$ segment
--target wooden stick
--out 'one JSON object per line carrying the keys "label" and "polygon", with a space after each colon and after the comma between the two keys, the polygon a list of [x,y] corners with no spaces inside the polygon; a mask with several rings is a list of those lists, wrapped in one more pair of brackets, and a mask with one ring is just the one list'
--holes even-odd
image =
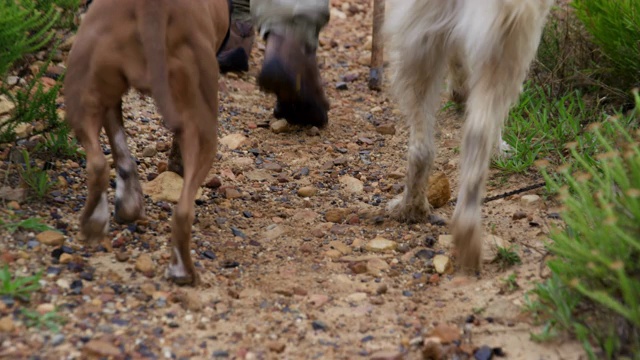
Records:
{"label": "wooden stick", "polygon": [[374,0],[372,44],[372,52],[370,70],[369,81],[368,85],[371,90],[381,91],[383,79],[383,67],[384,63],[383,48],[382,27],[384,22],[385,6],[385,0]]}

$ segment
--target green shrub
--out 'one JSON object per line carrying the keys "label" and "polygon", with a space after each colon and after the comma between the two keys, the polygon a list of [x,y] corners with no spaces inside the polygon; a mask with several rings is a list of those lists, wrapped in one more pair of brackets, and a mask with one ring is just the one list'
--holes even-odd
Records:
{"label": "green shrub", "polygon": [[[562,2],[552,8],[544,29],[531,75],[536,84],[549,87],[553,96],[561,96],[578,89],[584,92],[590,90],[592,72],[603,59],[580,20],[575,15],[575,11],[568,3]],[[627,96],[626,89],[623,96]]]}
{"label": "green shrub", "polygon": [[[15,67],[25,55],[48,47],[50,58],[56,51],[55,45],[52,41],[54,34],[53,28],[72,28],[75,12],[79,6],[79,0],[0,0],[0,81],[4,80],[11,69]],[[51,59],[49,58],[29,82],[25,88],[10,91],[7,87],[0,86],[0,92],[12,101],[16,107],[9,119],[0,122],[0,143],[5,143],[17,140],[15,130],[18,125],[27,123],[32,124],[37,121],[44,123],[40,130],[29,135],[48,132],[62,124],[57,114],[57,100],[60,88],[60,78],[56,86],[45,90],[39,81],[44,75]]]}
{"label": "green shrub", "polygon": [[594,41],[613,66],[610,70],[613,79],[618,81],[618,89],[629,89],[640,86],[640,0],[574,0],[573,4],[576,14],[592,37]]}
{"label": "green shrub", "polygon": [[640,17],[640,2],[633,0],[614,1],[610,0],[574,0],[558,2],[552,9],[543,32],[537,55],[537,60],[532,68],[531,76],[536,84],[550,87],[552,96],[561,96],[574,90],[579,90],[584,94],[590,94],[594,101],[617,108],[621,105],[633,106],[633,102],[629,95],[628,89],[640,86]]}
{"label": "green shrub", "polygon": [[[617,358],[621,355],[640,357],[640,146],[638,142],[640,132],[634,129],[628,130],[626,124],[640,113],[640,98],[635,91],[636,111],[625,117],[610,117],[605,121],[591,126],[594,144],[599,150],[592,155],[584,155],[575,142],[568,145],[573,162],[558,169],[560,180],[554,179],[547,168],[541,171],[551,190],[558,195],[563,207],[561,214],[565,226],[552,230],[549,247],[554,259],[547,261],[553,276],[549,281],[538,286],[534,292],[538,295],[538,315],[547,320],[547,324],[572,333],[581,341],[592,358]],[[596,345],[600,349],[597,353],[591,345]]]}
{"label": "green shrub", "polygon": [[32,1],[0,0],[0,79],[4,79],[12,65],[26,54],[40,49],[51,40],[53,33],[50,31],[59,18],[59,15],[55,8],[51,6],[43,12],[46,9],[36,7],[37,3]]}
{"label": "green shrub", "polygon": [[80,5],[80,0],[34,0],[34,2],[36,9],[44,13],[53,8],[60,14],[59,20],[54,25],[55,28],[70,29],[74,28],[74,16]]}
{"label": "green shrub", "polygon": [[31,124],[37,121],[41,121],[43,126],[41,130],[31,133],[31,135],[48,132],[60,126],[62,122],[57,113],[57,100],[61,84],[60,80],[51,88],[45,89],[38,80],[43,76],[50,61],[46,61],[41,68],[38,74],[29,82],[25,88],[12,92],[6,91],[0,88],[0,93],[2,93],[10,99],[16,106],[9,119],[0,124],[0,143],[5,143],[17,140],[15,130],[18,125],[25,123]]}

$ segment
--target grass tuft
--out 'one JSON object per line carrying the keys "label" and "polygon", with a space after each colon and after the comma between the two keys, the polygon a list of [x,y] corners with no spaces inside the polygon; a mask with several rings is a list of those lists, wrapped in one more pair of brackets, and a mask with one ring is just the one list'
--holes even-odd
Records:
{"label": "grass tuft", "polygon": [[21,277],[23,276],[13,276],[10,271],[8,265],[5,265],[0,271],[0,295],[7,296],[27,302],[29,301],[32,293],[40,289],[41,272],[31,276]]}
{"label": "grass tuft", "polygon": [[515,250],[513,246],[507,247],[498,247],[498,252],[495,260],[493,261],[499,264],[500,268],[505,269],[522,263],[519,255]]}

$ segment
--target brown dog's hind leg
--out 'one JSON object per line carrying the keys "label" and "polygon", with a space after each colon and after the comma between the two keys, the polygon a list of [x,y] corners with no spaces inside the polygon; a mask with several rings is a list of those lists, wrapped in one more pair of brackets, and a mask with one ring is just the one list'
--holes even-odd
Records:
{"label": "brown dog's hind leg", "polygon": [[108,110],[105,128],[111,147],[116,170],[115,220],[119,223],[131,223],[144,217],[144,198],[138,176],[136,165],[127,146],[122,117],[122,102]]}
{"label": "brown dog's hind leg", "polygon": [[196,193],[209,171],[215,155],[215,131],[201,131],[198,127],[198,121],[186,122],[185,128],[179,136],[179,140],[184,164],[184,185],[177,205],[174,210],[172,222],[172,257],[168,272],[169,279],[179,285],[199,285],[199,278],[190,256],[191,230],[194,219],[194,204]]}
{"label": "brown dog's hind leg", "polygon": [[187,82],[185,77],[181,85],[179,81],[180,76],[176,75],[175,97],[183,110],[183,119],[181,132],[175,134],[174,140],[178,140],[184,171],[184,183],[178,203],[174,210],[172,225],[171,261],[167,274],[169,279],[179,285],[199,285],[199,278],[192,261],[190,253],[191,231],[194,218],[194,203],[197,192],[211,168],[217,150],[217,139],[218,83],[217,64],[208,64],[203,59],[215,58],[214,52],[205,48],[198,52],[202,54],[209,54],[200,58],[203,63],[198,68],[201,79],[201,86],[190,85],[181,93],[185,96],[180,98],[180,85],[184,86]]}
{"label": "brown dog's hind leg", "polygon": [[168,158],[168,170],[182,176],[184,175],[184,168],[182,159],[182,155],[180,149],[179,141],[176,135],[174,134],[170,151]]}
{"label": "brown dog's hind leg", "polygon": [[104,112],[100,110],[90,108],[79,111],[79,121],[71,122],[77,137],[84,148],[86,152],[86,169],[88,177],[88,193],[85,205],[80,220],[81,233],[89,243],[95,244],[101,241],[108,231],[109,210],[106,193],[109,181],[109,170],[107,162],[99,142],[99,133],[102,127],[104,116]]}

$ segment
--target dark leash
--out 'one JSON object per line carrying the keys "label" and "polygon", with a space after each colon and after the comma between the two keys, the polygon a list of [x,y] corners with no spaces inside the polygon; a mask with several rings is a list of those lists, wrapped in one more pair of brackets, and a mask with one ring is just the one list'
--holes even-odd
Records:
{"label": "dark leash", "polygon": [[[501,199],[518,194],[532,190],[540,188],[546,185],[545,181],[540,183],[537,183],[532,185],[507,192],[502,194],[484,198],[482,203],[485,203]],[[450,205],[455,205],[457,201],[457,198],[450,201]]]}
{"label": "dark leash", "polygon": [[540,188],[545,186],[547,184],[544,182],[540,182],[542,183],[538,183],[525,187],[521,188],[511,191],[498,195],[490,197],[486,197],[483,201],[483,203],[485,203],[508,197],[514,195],[532,190]]}

